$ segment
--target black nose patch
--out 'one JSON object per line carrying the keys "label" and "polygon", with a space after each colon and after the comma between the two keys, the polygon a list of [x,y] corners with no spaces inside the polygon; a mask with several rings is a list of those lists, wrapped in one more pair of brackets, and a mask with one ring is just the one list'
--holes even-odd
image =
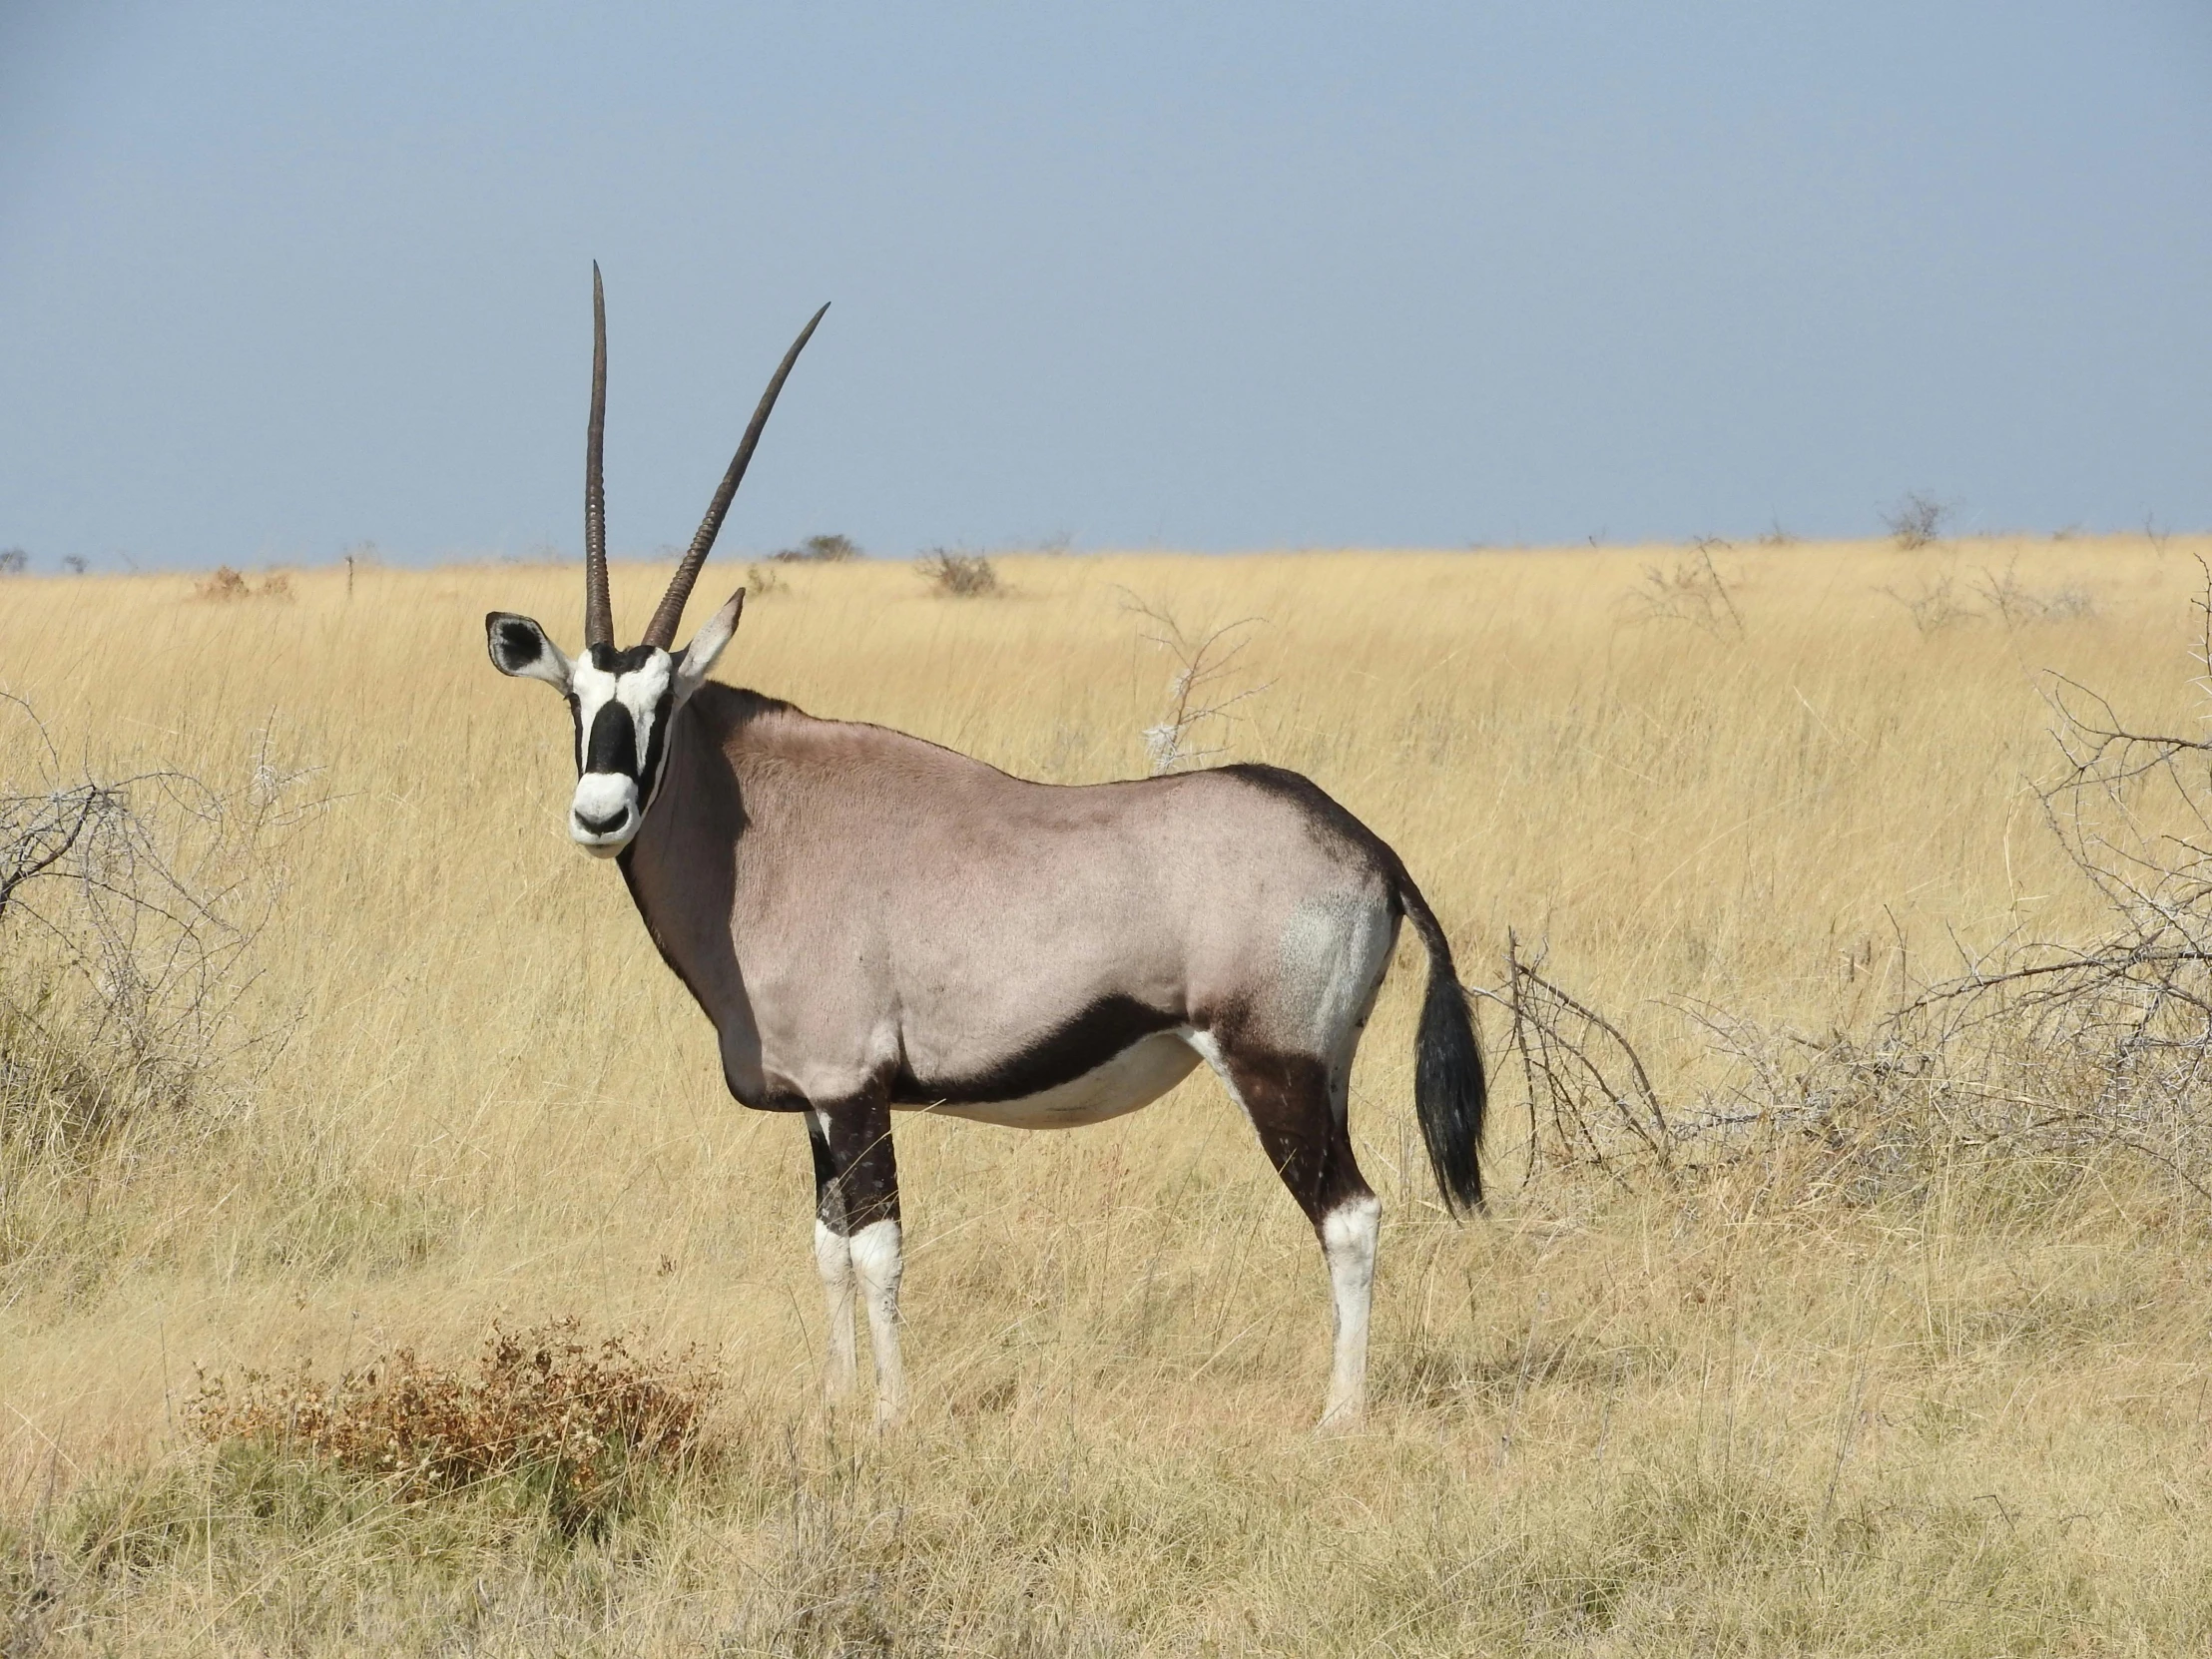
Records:
{"label": "black nose patch", "polygon": [[626,805],[604,818],[596,819],[579,812],[574,815],[578,825],[588,832],[594,834],[606,834],[620,828],[629,816],[629,811]]}
{"label": "black nose patch", "polygon": [[630,711],[618,701],[610,700],[596,712],[587,742],[583,771],[587,773],[613,773],[635,778],[639,774],[635,727]]}

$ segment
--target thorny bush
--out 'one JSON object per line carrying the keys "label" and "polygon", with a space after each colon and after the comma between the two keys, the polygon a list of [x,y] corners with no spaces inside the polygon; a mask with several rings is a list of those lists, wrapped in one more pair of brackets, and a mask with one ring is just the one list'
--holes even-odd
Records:
{"label": "thorny bush", "polygon": [[240,1001],[255,978],[252,946],[273,913],[283,880],[275,837],[316,807],[301,796],[308,772],[277,767],[266,736],[247,785],[224,791],[182,772],[158,770],[117,778],[68,768],[30,705],[0,693],[0,711],[16,716],[0,778],[0,1142],[12,1158],[98,1143],[147,1108],[176,1112],[199,1101],[211,1076],[226,1062],[272,1041],[274,1031],[249,1032],[238,1017]]}
{"label": "thorny bush", "polygon": [[[1622,1028],[1564,990],[1510,935],[1503,982],[1474,992],[1507,1017],[1500,1081],[1523,1094],[1530,1143],[1529,1178],[1546,1165],[1596,1166],[1623,1180],[1768,1157],[1788,1166],[1799,1194],[1864,1200],[1924,1188],[1936,1170],[1958,1160],[2039,1162],[2060,1181],[2108,1152],[2143,1158],[2212,1205],[2212,740],[2136,731],[2096,692],[2055,675],[2045,683],[2060,764],[2031,789],[2049,833],[2100,901],[2101,924],[2081,938],[2048,938],[2024,926],[1984,949],[1958,945],[1958,967],[1933,976],[1916,970],[1901,940],[1896,953],[1898,993],[1889,1012],[1856,1031],[1794,1032],[1737,1010],[1678,1003],[1724,1063],[1727,1080],[1667,1113]],[[2212,672],[2212,572],[2208,572],[2198,663]]]}
{"label": "thorny bush", "polygon": [[474,1362],[466,1367],[434,1366],[406,1347],[323,1384],[302,1369],[287,1379],[248,1371],[235,1393],[225,1377],[202,1372],[188,1410],[197,1432],[209,1442],[249,1440],[306,1452],[394,1485],[402,1495],[419,1497],[460,1491],[506,1477],[520,1477],[542,1495],[554,1519],[567,1531],[598,1529],[627,1503],[643,1469],[669,1470],[707,1455],[706,1419],[719,1385],[718,1373],[692,1349],[672,1358],[634,1355],[620,1334],[587,1343],[572,1316],[510,1333],[495,1321]]}
{"label": "thorny bush", "polygon": [[981,597],[998,593],[1000,581],[995,567],[987,555],[938,548],[925,553],[914,562],[916,570],[934,593],[948,597]]}

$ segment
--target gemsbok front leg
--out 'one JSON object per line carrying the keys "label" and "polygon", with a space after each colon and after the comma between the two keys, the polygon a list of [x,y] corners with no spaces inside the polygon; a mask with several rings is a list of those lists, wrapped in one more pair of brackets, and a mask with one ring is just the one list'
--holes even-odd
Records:
{"label": "gemsbok front leg", "polygon": [[856,1366],[853,1320],[854,1289],[866,1311],[877,1384],[876,1416],[879,1426],[894,1423],[903,1412],[905,1390],[898,1332],[898,1297],[902,1260],[896,1169],[888,1106],[878,1099],[811,1109],[807,1115],[817,1181],[816,1260],[824,1283],[829,1321],[827,1390],[832,1399],[847,1396],[854,1386]]}

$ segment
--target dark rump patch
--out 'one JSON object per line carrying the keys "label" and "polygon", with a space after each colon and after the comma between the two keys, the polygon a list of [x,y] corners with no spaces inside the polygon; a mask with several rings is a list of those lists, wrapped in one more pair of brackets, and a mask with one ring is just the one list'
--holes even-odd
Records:
{"label": "dark rump patch", "polygon": [[1016,1053],[948,1076],[916,1077],[903,1057],[891,1083],[891,1101],[904,1106],[985,1104],[1021,1100],[1082,1077],[1146,1037],[1179,1026],[1180,1017],[1149,1006],[1129,996],[1116,994],[1102,998]]}
{"label": "dark rump patch", "polygon": [[1222,776],[1230,777],[1296,807],[1318,839],[1341,851],[1361,854],[1372,867],[1390,881],[1392,915],[1401,913],[1395,889],[1404,876],[1404,868],[1394,849],[1308,777],[1286,769],[1251,762],[1211,769]]}

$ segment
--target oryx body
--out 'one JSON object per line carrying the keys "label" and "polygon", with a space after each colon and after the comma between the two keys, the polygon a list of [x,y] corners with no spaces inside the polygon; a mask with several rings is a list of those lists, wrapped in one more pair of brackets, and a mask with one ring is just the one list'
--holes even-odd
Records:
{"label": "oryx body", "polygon": [[615,650],[607,615],[597,456],[605,375],[601,320],[587,489],[587,654],[570,662],[531,620],[496,612],[486,622],[494,664],[563,688],[576,720],[579,773],[570,832],[591,850],[616,856],[655,944],[716,1025],[727,1086],[743,1105],[805,1116],[817,1175],[816,1253],[830,1312],[830,1388],[852,1383],[854,1286],[867,1304],[882,1415],[895,1415],[903,1394],[895,1319],[901,1245],[891,1113],[912,1108],[1023,1128],[1087,1125],[1148,1105],[1205,1059],[1251,1118],[1266,1152],[1320,1235],[1334,1288],[1337,1351],[1324,1420],[1356,1419],[1364,1405],[1368,1315],[1381,1207],[1355,1162],[1346,1122],[1350,1067],[1400,928],[1410,918],[1431,962],[1417,1045],[1415,1107],[1448,1205],[1478,1204],[1483,1075],[1444,933],[1393,851],[1313,784],[1280,769],[1246,766],[1075,788],[1025,782],[932,744],[878,727],[815,719],[785,703],[704,678],[738,623],[741,592],[677,655],[669,649],[689,589],[802,338],[785,360],[642,647]]}

